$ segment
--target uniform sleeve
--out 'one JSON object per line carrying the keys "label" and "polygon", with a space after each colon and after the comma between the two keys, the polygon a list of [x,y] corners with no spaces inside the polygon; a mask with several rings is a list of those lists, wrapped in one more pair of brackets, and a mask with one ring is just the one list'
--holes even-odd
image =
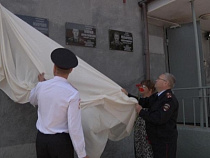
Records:
{"label": "uniform sleeve", "polygon": [[137,99],[138,101],[138,97],[133,95],[129,93],[128,92],[128,97],[132,97]]}
{"label": "uniform sleeve", "polygon": [[70,104],[68,110],[68,123],[69,133],[75,150],[79,158],[85,157],[86,156],[85,145],[83,130],[81,122],[81,111],[79,105],[79,92],[74,98],[74,99],[70,101]]}
{"label": "uniform sleeve", "polygon": [[177,109],[177,105],[175,101],[174,103],[174,100],[173,100],[169,98],[169,99],[166,100],[168,101],[163,102],[159,108],[159,109],[152,111],[146,111],[142,109],[139,114],[139,116],[143,118],[145,120],[152,123],[162,125],[160,124],[165,124],[171,117],[174,113],[174,111]]}
{"label": "uniform sleeve", "polygon": [[138,101],[140,105],[144,108],[149,108],[149,98],[140,98]]}
{"label": "uniform sleeve", "polygon": [[144,98],[140,98],[139,100],[139,104],[144,108],[150,108],[154,102],[157,98],[157,93],[154,94],[149,97]]}

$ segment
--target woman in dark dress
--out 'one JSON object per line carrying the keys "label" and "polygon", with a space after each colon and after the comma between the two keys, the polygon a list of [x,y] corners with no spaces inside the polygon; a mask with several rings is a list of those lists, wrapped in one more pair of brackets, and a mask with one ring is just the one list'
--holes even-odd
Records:
{"label": "woman in dark dress", "polygon": [[[138,116],[135,122],[134,131],[134,139],[135,157],[138,158],[153,158],[153,155],[152,148],[148,140],[147,139],[147,135],[146,131],[145,122],[142,118]],[[151,96],[155,91],[154,83],[150,80],[144,80],[140,82],[142,83],[136,85],[138,88],[140,93],[140,97],[143,98]],[[124,89],[122,89],[123,92],[130,97],[134,97],[139,100],[139,97],[134,96],[130,94]]]}

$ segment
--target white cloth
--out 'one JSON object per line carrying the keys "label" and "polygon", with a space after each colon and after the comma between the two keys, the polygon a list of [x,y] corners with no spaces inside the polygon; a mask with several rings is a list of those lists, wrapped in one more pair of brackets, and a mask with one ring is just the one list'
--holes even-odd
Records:
{"label": "white cloth", "polygon": [[[82,123],[85,137],[87,154],[92,158],[99,158],[105,147],[108,138],[114,141],[122,139],[130,134],[136,117],[135,107],[136,99],[127,97],[121,90],[121,87],[104,75],[79,58],[78,57],[79,64],[69,76],[68,81],[78,89],[81,98],[82,118]],[[38,74],[44,72],[47,80],[53,78],[53,63],[51,62],[50,55],[53,50],[62,46],[55,42],[32,27],[20,19],[2,6],[0,4],[0,87],[13,101],[20,103],[27,103],[30,91],[38,82],[37,78]]]}
{"label": "white cloth", "polygon": [[79,92],[74,88],[70,85],[66,79],[61,77],[55,76],[54,78],[43,82],[39,82],[36,87],[32,89],[30,95],[29,100],[32,105],[38,105],[38,119],[36,125],[39,131],[45,134],[68,133],[69,133],[75,150],[79,158],[82,158],[86,156],[85,146],[85,142],[83,132],[81,121],[81,111],[79,105],[80,99]]}

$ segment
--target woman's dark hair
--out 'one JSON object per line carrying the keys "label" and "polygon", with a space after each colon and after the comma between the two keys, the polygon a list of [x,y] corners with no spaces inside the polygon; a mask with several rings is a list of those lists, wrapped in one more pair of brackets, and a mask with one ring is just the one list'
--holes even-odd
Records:
{"label": "woman's dark hair", "polygon": [[140,84],[143,85],[145,85],[150,91],[151,89],[153,94],[155,91],[156,91],[154,82],[150,80],[143,80],[143,82],[142,80]]}

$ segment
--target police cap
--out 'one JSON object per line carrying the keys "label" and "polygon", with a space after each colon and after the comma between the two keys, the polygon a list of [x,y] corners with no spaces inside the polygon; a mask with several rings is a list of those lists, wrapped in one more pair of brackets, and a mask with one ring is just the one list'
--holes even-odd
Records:
{"label": "police cap", "polygon": [[78,60],[75,54],[69,50],[65,48],[58,48],[54,50],[51,54],[51,59],[56,66],[62,69],[68,69],[76,67],[78,64]]}

